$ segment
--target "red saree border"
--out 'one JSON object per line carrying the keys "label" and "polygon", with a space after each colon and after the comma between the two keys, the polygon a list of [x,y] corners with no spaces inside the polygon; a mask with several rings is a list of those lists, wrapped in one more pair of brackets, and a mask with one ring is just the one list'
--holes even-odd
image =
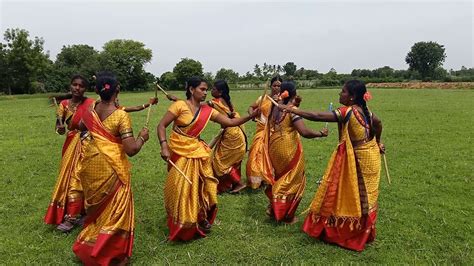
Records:
{"label": "red saree border", "polygon": [[201,105],[197,121],[196,121],[186,133],[188,135],[194,137],[198,137],[207,124],[209,120],[212,113],[213,108],[207,105]]}
{"label": "red saree border", "polygon": [[89,111],[84,113],[82,120],[85,125],[89,131],[93,132],[100,135],[104,137],[108,140],[114,143],[121,143],[121,139],[115,136],[108,131],[100,120],[97,114],[93,108],[92,107]]}

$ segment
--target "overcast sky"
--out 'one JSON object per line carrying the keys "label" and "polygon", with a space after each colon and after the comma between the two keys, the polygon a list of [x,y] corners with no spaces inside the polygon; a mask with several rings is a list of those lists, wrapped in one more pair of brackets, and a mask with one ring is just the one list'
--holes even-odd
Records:
{"label": "overcast sky", "polygon": [[397,69],[408,69],[404,59],[411,46],[417,41],[435,41],[445,46],[447,57],[443,67],[457,69],[462,66],[473,67],[473,1],[350,1],[218,1],[94,1],[0,1],[0,29],[2,33],[8,28],[22,28],[28,30],[30,35],[45,38],[45,47],[53,60],[63,45],[88,44],[100,51],[104,43],[113,39],[131,39],[142,42],[153,51],[153,60],[145,67],[156,76],[171,70],[180,59],[186,57],[198,60],[202,63],[205,71],[215,72],[222,67],[233,69],[241,74],[253,70],[254,64],[284,64],[289,61],[307,69],[314,69],[324,73],[333,67],[339,73],[347,73],[356,68],[372,69],[387,65]]}

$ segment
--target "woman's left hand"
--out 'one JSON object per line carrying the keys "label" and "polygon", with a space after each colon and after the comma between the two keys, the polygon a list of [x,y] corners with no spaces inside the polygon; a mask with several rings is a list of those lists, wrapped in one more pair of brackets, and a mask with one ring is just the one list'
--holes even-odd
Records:
{"label": "woman's left hand", "polygon": [[158,102],[158,98],[154,97],[151,97],[149,100],[149,104],[152,105],[156,105]]}
{"label": "woman's left hand", "polygon": [[385,154],[385,145],[382,143],[378,143],[378,146],[381,154]]}

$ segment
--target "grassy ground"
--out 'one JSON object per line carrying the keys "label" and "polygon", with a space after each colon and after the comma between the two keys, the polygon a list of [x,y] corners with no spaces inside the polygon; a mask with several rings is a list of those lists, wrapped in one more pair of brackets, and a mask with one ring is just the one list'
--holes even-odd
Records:
{"label": "grassy ground", "polygon": [[[361,253],[350,251],[307,237],[300,229],[304,216],[294,225],[277,225],[264,215],[267,202],[262,191],[245,192],[239,195],[224,195],[219,197],[218,221],[209,237],[189,243],[170,243],[166,241],[167,232],[163,202],[163,186],[166,175],[165,165],[159,156],[159,147],[154,128],[150,140],[139,154],[131,159],[133,166],[132,176],[136,215],[136,235],[132,264],[205,264],[256,263],[262,264],[387,263],[473,264],[473,171],[473,120],[474,112],[472,108],[473,90],[425,90],[371,89],[374,99],[369,103],[373,111],[383,120],[384,128],[383,139],[387,147],[387,155],[392,177],[392,185],[388,185],[384,174],[381,180],[376,241]],[[0,218],[0,256],[2,264],[78,264],[70,248],[79,230],[65,236],[42,222],[55,181],[64,137],[56,135],[53,128],[54,110],[48,107],[44,97],[5,97],[0,97]],[[307,208],[316,190],[316,182],[323,173],[330,155],[337,142],[336,125],[330,125],[330,138],[304,141],[308,183],[298,214]],[[302,109],[325,110],[330,101],[337,103],[339,90],[300,90],[303,97]],[[259,95],[259,91],[236,92],[232,93],[234,105],[242,112]],[[121,94],[121,103],[125,105],[141,105],[152,93]],[[156,125],[170,103],[161,98],[158,108],[153,110],[152,124]],[[136,133],[145,120],[146,112],[132,113]],[[203,138],[209,141],[219,129],[213,124],[206,129]],[[256,125],[250,122],[246,126],[250,140]],[[305,122],[312,128],[320,129],[323,123]]]}

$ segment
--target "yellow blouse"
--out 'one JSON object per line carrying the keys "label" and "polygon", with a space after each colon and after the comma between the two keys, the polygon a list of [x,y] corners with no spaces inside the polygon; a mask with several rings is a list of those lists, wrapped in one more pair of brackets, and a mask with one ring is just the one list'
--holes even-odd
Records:
{"label": "yellow blouse", "polygon": [[[181,127],[189,125],[193,121],[195,114],[192,113],[191,109],[188,105],[186,101],[182,100],[179,100],[175,102],[168,108],[168,111],[172,113],[177,117],[174,122],[174,124]],[[213,109],[211,115],[211,120],[215,118],[219,113],[217,110]]]}

